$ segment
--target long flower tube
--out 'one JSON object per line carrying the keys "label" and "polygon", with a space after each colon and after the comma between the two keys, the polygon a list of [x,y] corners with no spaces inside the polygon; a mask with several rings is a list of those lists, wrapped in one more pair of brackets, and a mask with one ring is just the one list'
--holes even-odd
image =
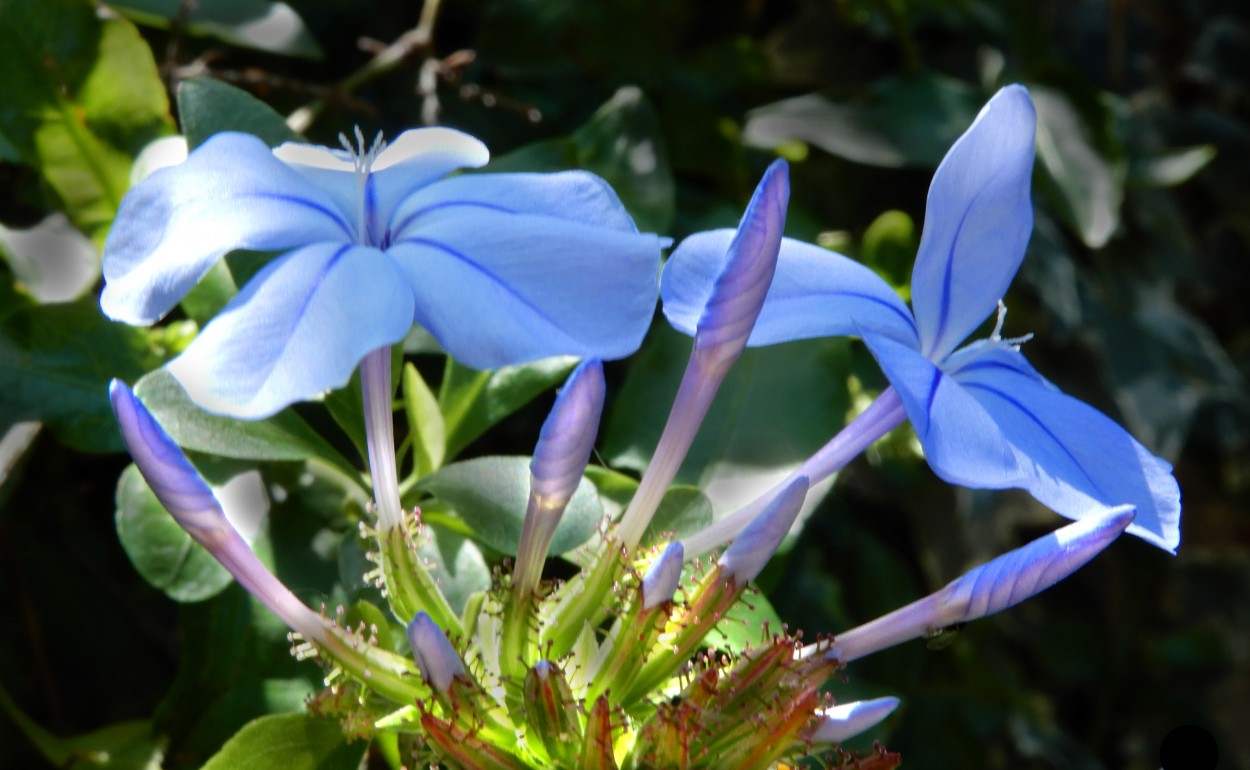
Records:
{"label": "long flower tube", "polygon": [[[824,653],[843,662],[849,662],[894,645],[999,612],[1039,593],[1072,574],[1102,551],[1131,525],[1136,513],[1129,505],[1094,512],[1048,535],[976,567],[935,593],[868,623],[835,636],[833,648]],[[819,653],[824,645],[813,645],[804,649],[805,656]]]}
{"label": "long flower tube", "polygon": [[773,163],[761,179],[739,225],[721,252],[723,263],[707,293],[693,331],[695,345],[658,445],[635,493],[617,528],[617,537],[626,548],[633,548],[641,539],[664,494],[677,473],[724,378],[745,347],[773,277],[782,236],[789,193],[788,164],[780,160]]}
{"label": "long flower tube", "polygon": [[414,676],[416,672],[410,661],[377,647],[343,629],[305,605],[264,566],[227,519],[219,502],[182,452],[127,385],[116,379],[110,383],[109,396],[124,440],[138,469],[159,501],[189,535],[215,557],[244,588],[333,663],[358,680],[366,679],[381,693],[400,705],[427,695]]}

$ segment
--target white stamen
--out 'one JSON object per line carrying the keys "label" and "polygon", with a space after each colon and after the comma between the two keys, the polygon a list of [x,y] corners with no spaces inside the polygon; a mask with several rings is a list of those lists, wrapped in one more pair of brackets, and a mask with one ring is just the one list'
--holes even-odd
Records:
{"label": "white stamen", "polygon": [[365,150],[365,140],[362,131],[358,125],[354,129],[354,136],[356,143],[354,147],[348,137],[341,131],[338,137],[345,150],[352,158],[355,167],[358,198],[358,219],[357,242],[362,245],[368,245],[369,235],[367,228],[368,220],[365,203],[367,182],[373,163],[387,147],[381,131],[377,133],[369,149]]}
{"label": "white stamen", "polygon": [[991,341],[1008,346],[1014,349],[1018,350],[1020,346],[1033,338],[1033,333],[1029,333],[1019,337],[1002,339],[1001,333],[1004,325],[1007,312],[1007,307],[1000,298],[997,303],[997,316],[995,326],[990,336]]}

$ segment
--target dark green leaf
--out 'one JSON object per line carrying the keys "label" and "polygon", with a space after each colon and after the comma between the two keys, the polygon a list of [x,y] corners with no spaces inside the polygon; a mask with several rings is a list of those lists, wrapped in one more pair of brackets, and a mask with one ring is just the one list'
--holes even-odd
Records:
{"label": "dark green leaf", "polygon": [[243,90],[217,80],[201,77],[180,81],[177,92],[178,108],[183,130],[187,138],[189,149],[193,150],[214,134],[225,131],[240,131],[255,135],[272,147],[287,142],[299,142],[303,139],[287,126],[284,118],[270,107]]}
{"label": "dark green leaf", "polygon": [[148,332],[104,319],[92,297],[71,303],[39,306],[27,305],[0,317],[0,409],[0,425],[35,419],[46,423],[62,442],[86,452],[120,451],[123,447],[107,396],[107,383],[114,377],[132,381],[161,363],[161,354],[150,345]]}
{"label": "dark green leaf", "polygon": [[980,95],[965,82],[935,75],[891,77],[876,82],[863,103],[838,102],[818,94],[795,97],[758,108],[749,113],[743,137],[748,144],[771,149],[796,140],[807,142],[845,159],[868,165],[887,167],[914,166],[936,166],[956,139],[971,123],[979,107]]}
{"label": "dark green leaf", "polygon": [[488,589],[491,584],[491,571],[480,549],[474,541],[448,529],[432,526],[426,529],[424,534],[429,539],[423,539],[418,548],[419,556],[428,564],[432,565],[432,575],[450,606],[457,615],[463,612],[466,603],[472,594]]}
{"label": "dark green leaf", "polygon": [[578,360],[565,355],[490,371],[478,371],[467,368],[449,358],[439,395],[439,404],[445,420],[446,440],[446,458],[453,458],[472,441],[498,422],[564,379]]}
{"label": "dark green leaf", "polygon": [[192,34],[211,36],[232,44],[303,58],[321,59],[323,52],[296,12],[286,3],[267,0],[216,0],[188,5],[181,0],[109,0],[108,5],[115,7],[137,22],[167,28],[173,20],[178,20],[184,30]]}
{"label": "dark green leaf", "polygon": [[357,770],[369,742],[363,740],[347,743],[338,720],[297,713],[264,716],[248,724],[237,734],[204,766],[204,770]]}
{"label": "dark green leaf", "polygon": [[135,392],[174,440],[185,449],[233,458],[257,460],[305,460],[311,457],[320,458],[350,476],[358,475],[353,466],[293,411],[287,410],[264,420],[244,421],[205,412],[197,407],[167,370],[159,369],[146,376],[134,386]]}
{"label": "dark green leaf", "polygon": [[[529,457],[483,457],[451,464],[422,479],[417,487],[451,505],[471,529],[475,538],[506,555],[515,555],[526,510],[530,484]],[[558,554],[574,549],[590,538],[603,517],[603,509],[591,483],[584,478],[571,500],[552,539],[549,553]]]}
{"label": "dark green leaf", "polygon": [[33,721],[14,704],[4,689],[0,686],[0,707],[52,765],[78,770],[105,766],[111,770],[144,770],[156,766],[164,754],[164,739],[157,736],[151,721],[131,721],[114,724],[86,734],[67,738],[59,738]]}
{"label": "dark green leaf", "polygon": [[1098,249],[1105,245],[1119,225],[1126,165],[1122,158],[1109,158],[1098,150],[1086,120],[1062,92],[1042,86],[1033,86],[1031,91],[1038,118],[1037,131],[1038,161],[1056,191],[1061,213],[1089,248]]}
{"label": "dark green leaf", "polygon": [[161,505],[133,464],[119,477],[116,498],[116,523],[119,540],[135,568],[150,584],[178,602],[198,602],[218,594],[231,582],[232,576],[204,548],[192,540]]}
{"label": "dark green leaf", "polygon": [[93,3],[82,0],[49,0],[42,2],[0,2],[0,29],[5,37],[0,46],[0,74],[5,80],[5,95],[0,106],[0,138],[28,164],[38,170],[76,225],[100,243],[128,186],[131,162],[145,144],[172,129],[165,92],[150,51],[131,23],[121,19],[100,19]]}

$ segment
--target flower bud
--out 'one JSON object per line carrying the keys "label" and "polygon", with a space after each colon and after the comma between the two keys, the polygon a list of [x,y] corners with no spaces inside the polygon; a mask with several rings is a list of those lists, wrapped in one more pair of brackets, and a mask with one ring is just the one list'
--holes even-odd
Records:
{"label": "flower bud", "polygon": [[425,612],[418,612],[406,628],[414,658],[424,680],[442,694],[447,694],[455,678],[466,676],[466,671],[459,655],[444,633]]}
{"label": "flower bud", "polygon": [[798,515],[808,490],[808,479],[799,475],[777,494],[760,515],[744,528],[722,555],[719,562],[725,577],[733,579],[736,585],[742,586],[755,579],[784,539]]}
{"label": "flower bud", "polygon": [[884,697],[871,700],[846,703],[817,711],[820,720],[808,739],[813,743],[840,743],[873,727],[882,721],[896,709],[900,702],[897,697]]}

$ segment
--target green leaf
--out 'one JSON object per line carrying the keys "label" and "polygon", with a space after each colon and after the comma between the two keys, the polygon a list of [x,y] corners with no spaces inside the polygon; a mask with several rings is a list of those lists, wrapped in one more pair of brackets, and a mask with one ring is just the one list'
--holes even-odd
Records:
{"label": "green leaf", "polygon": [[736,653],[740,653],[757,646],[772,634],[780,633],[784,624],[766,597],[756,589],[749,588],[725,615],[723,620],[705,637],[708,645]]}
{"label": "green leaf", "polygon": [[119,540],[135,568],[147,582],[176,601],[185,603],[201,601],[220,593],[232,580],[231,575],[201,546],[195,542],[160,504],[135,466],[131,463],[119,478],[116,496],[116,524]]}
{"label": "green leaf", "polygon": [[101,315],[94,298],[90,297],[71,303],[38,306],[24,305],[0,317],[0,406],[0,425],[30,420],[44,421],[62,442],[79,450],[95,452],[121,451],[123,447],[107,395],[107,384],[114,377],[133,380],[161,363],[161,354],[151,346],[147,331],[108,321]]}
{"label": "green leaf", "polygon": [[1130,157],[1129,178],[1134,184],[1150,187],[1161,188],[1171,187],[1184,183],[1204,168],[1215,158],[1217,151],[1216,146],[1207,144],[1181,148],[1168,148],[1144,157]]}
{"label": "green leaf", "polygon": [[359,476],[355,468],[293,411],[288,409],[264,420],[244,421],[205,412],[197,407],[167,370],[159,369],[148,374],[135,385],[134,391],[174,440],[185,449],[232,458],[256,460],[305,460],[311,457],[318,457],[351,477]]}
{"label": "green leaf", "polygon": [[432,567],[431,574],[448,603],[457,615],[462,614],[470,596],[491,587],[491,569],[476,543],[464,536],[441,527],[429,526],[424,531],[424,538],[418,547],[418,555]]}
{"label": "green leaf", "polygon": [[791,98],[752,110],[748,115],[743,137],[746,144],[771,149],[798,140],[813,144],[834,155],[862,164],[885,167],[936,166],[956,139],[971,123],[979,110],[980,94],[964,81],[933,75],[891,77],[876,81],[863,103],[834,101],[818,93]]}
{"label": "green leaf", "polygon": [[297,713],[262,716],[247,725],[224,745],[221,751],[205,764],[203,770],[357,770],[369,742],[363,740],[347,743],[343,735],[343,729],[337,720]]}
{"label": "green leaf", "polygon": [[302,142],[302,137],[288,127],[284,118],[270,107],[245,91],[218,80],[202,77],[180,81],[177,91],[177,103],[183,130],[187,138],[189,150],[193,150],[214,134],[224,131],[239,131],[254,134],[273,148],[285,142]]}
{"label": "green leaf", "polygon": [[38,170],[75,224],[100,244],[129,183],[130,168],[135,156],[150,141],[172,130],[167,99],[149,48],[129,22],[121,19],[100,19],[93,3],[83,0],[48,0],[41,2],[0,2],[0,75],[5,81],[5,96],[0,106],[0,138],[28,164]]}
{"label": "green leaf", "polygon": [[445,421],[446,441],[445,458],[453,457],[488,429],[564,379],[578,360],[569,356],[559,356],[491,371],[478,371],[467,368],[449,358],[439,395],[439,405]]}
{"label": "green leaf", "polygon": [[909,215],[902,211],[892,210],[881,213],[864,232],[860,257],[863,262],[873,269],[895,287],[902,287],[906,289],[902,298],[906,301],[910,299],[910,275],[918,247],[918,240],[913,221]]}
{"label": "green leaf", "polygon": [[484,170],[490,172],[515,171],[554,171],[579,168],[598,174],[611,185],[641,230],[648,232],[666,232],[672,223],[675,205],[675,185],[655,110],[640,89],[629,86],[619,89],[586,123],[565,139],[549,140],[526,146],[494,160]]}
{"label": "green leaf", "polygon": [[158,767],[164,753],[165,740],[157,736],[152,721],[140,720],[118,723],[81,735],[68,738],[57,737],[32,720],[13,703],[5,690],[0,686],[0,710],[7,714],[23,733],[52,765],[77,770],[105,767],[111,770],[147,770]]}
{"label": "green leaf", "polygon": [[1039,163],[1051,185],[1061,214],[1089,248],[1098,249],[1106,244],[1119,225],[1126,165],[1122,158],[1110,158],[1096,149],[1094,136],[1086,119],[1061,91],[1034,84],[1031,91],[1037,114],[1037,155]]}
{"label": "green leaf", "polygon": [[211,36],[231,44],[259,49],[267,52],[312,59],[321,59],[324,53],[297,13],[286,3],[267,0],[216,0],[188,5],[181,0],[109,0],[108,4],[137,22],[166,29],[174,19],[178,20],[186,32],[194,35]]}
{"label": "green leaf", "polygon": [[[717,516],[727,514],[770,488],[822,446],[842,427],[848,407],[849,343],[843,339],[822,339],[747,349],[726,378],[676,479],[680,483],[696,486],[710,499]],[[602,444],[603,457],[612,465],[641,471],[646,467],[659,437],[691,349],[690,339],[664,326],[657,326],[629,371],[607,419]]]}
{"label": "green leaf", "polygon": [[446,435],[445,422],[436,397],[413,364],[408,362],[403,369],[403,384],[404,406],[413,447],[415,472],[419,478],[441,467],[445,458]]}
{"label": "green leaf", "polygon": [[[530,482],[529,457],[496,457],[477,458],[451,464],[424,478],[418,484],[418,488],[451,505],[472,531],[474,538],[506,555],[515,555],[527,506]],[[590,539],[603,517],[603,509],[590,481],[583,479],[571,500],[552,539],[548,553],[559,554],[573,549]]]}

